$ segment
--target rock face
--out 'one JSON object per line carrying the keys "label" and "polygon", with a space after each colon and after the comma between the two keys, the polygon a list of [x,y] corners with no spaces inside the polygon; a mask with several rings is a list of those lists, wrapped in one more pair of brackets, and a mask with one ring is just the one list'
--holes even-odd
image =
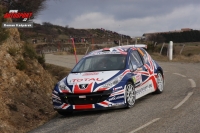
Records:
{"label": "rock face", "polygon": [[[23,56],[23,42],[20,41],[20,37],[19,33],[17,29],[9,29],[10,37],[0,45],[0,62],[1,60],[0,67],[0,132],[4,133],[20,133],[29,131],[37,126],[42,124],[50,118],[55,115],[51,102],[51,92],[54,86],[54,81],[51,75],[42,67],[40,63],[38,63],[37,59],[33,59]],[[26,63],[26,68],[22,70],[17,67],[19,65],[17,61],[22,60]],[[13,55],[8,52],[10,47],[15,49],[15,54]]]}

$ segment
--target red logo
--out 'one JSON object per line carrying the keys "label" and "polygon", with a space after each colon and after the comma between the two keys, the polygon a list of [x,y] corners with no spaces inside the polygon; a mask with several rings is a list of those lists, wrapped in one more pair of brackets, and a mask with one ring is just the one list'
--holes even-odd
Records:
{"label": "red logo", "polygon": [[27,13],[25,12],[21,13],[17,11],[19,10],[10,10],[8,13],[4,14],[4,18],[14,18],[18,19],[22,18],[24,19],[21,21],[26,21],[31,18],[33,14],[32,13],[32,12]]}
{"label": "red logo", "polygon": [[85,73],[81,76],[83,76],[96,75],[100,74],[97,72],[88,72],[86,73]]}

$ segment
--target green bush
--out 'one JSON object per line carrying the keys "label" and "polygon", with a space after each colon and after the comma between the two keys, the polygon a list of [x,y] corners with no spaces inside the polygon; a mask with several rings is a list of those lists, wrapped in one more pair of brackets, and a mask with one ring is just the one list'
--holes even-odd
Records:
{"label": "green bush", "polygon": [[44,55],[40,56],[37,56],[37,59],[40,64],[44,67],[45,67],[45,59]]}
{"label": "green bush", "polygon": [[24,50],[23,55],[25,58],[28,57],[31,59],[37,59],[37,55],[35,50],[30,44],[26,43],[23,48]]}
{"label": "green bush", "polygon": [[44,55],[41,55],[41,56],[37,54],[34,47],[32,46],[31,45],[31,44],[26,43],[25,45],[24,43],[23,52],[23,56],[24,58],[37,59],[40,64],[44,67],[45,67],[45,60]]}
{"label": "green bush", "polygon": [[18,30],[20,34],[20,39],[26,41],[27,41],[27,37],[25,33],[23,31],[19,30]]}
{"label": "green bush", "polygon": [[15,47],[9,47],[9,48],[7,52],[12,56],[16,56],[16,54],[17,54],[19,50]]}
{"label": "green bush", "polygon": [[25,70],[27,68],[26,63],[23,59],[19,59],[17,62],[17,64],[16,68],[22,71],[23,70]]}

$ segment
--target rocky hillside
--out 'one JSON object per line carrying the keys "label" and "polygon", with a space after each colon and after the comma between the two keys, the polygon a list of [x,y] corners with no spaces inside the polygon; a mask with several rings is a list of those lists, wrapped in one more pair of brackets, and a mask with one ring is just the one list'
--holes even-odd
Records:
{"label": "rocky hillside", "polygon": [[29,131],[37,126],[42,124],[49,119],[55,115],[51,103],[51,92],[54,86],[55,82],[50,74],[44,69],[42,65],[44,62],[41,57],[36,55],[29,45],[25,44],[24,42],[20,41],[20,37],[19,33],[17,29],[8,29],[9,36],[4,42],[0,44],[0,97],[0,133],[21,133]]}

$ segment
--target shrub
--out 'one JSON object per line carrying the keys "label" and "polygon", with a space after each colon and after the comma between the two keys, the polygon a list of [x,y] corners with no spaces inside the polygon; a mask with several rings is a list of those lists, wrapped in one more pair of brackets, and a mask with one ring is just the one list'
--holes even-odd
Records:
{"label": "shrub", "polygon": [[27,41],[27,37],[28,38],[24,32],[20,30],[18,30],[20,33],[20,39],[26,41]]}
{"label": "shrub", "polygon": [[23,56],[25,57],[29,57],[31,59],[36,59],[37,57],[36,51],[35,50],[30,44],[26,43],[23,48],[24,49]]}
{"label": "shrub", "polygon": [[15,47],[9,47],[9,48],[7,52],[12,56],[16,56],[16,54],[17,54],[19,50]]}
{"label": "shrub", "polygon": [[44,67],[45,67],[45,59],[44,55],[40,56],[37,56],[37,59],[40,64]]}
{"label": "shrub", "polygon": [[20,70],[21,70],[21,71],[26,69],[26,63],[23,59],[19,59],[17,62],[17,64],[16,68]]}

